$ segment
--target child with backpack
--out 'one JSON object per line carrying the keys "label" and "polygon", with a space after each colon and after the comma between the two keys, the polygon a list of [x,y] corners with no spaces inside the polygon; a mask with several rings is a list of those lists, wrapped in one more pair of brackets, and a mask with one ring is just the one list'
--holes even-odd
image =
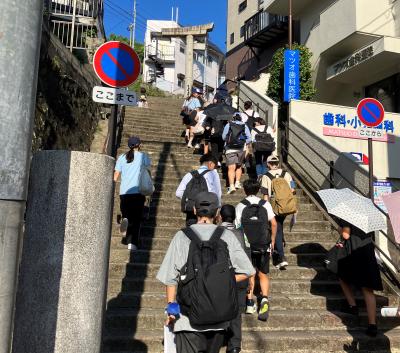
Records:
{"label": "child with backpack", "polygon": [[260,117],[259,113],[258,113],[252,109],[253,104],[251,101],[248,101],[244,102],[244,111],[242,121],[249,127],[250,131],[254,126],[256,119]]}
{"label": "child with backpack", "polygon": [[273,257],[273,264],[279,269],[283,270],[289,265],[284,255],[284,239],[283,224],[287,216],[297,212],[297,200],[296,200],[293,180],[290,174],[279,167],[280,162],[279,157],[272,155],[267,158],[267,164],[269,171],[261,178],[261,192],[264,196],[264,200],[270,201],[275,214],[276,221],[278,226],[276,240],[276,256]]}
{"label": "child with backpack", "polygon": [[213,224],[217,221],[219,210],[219,199],[214,193],[202,192],[197,195],[195,202],[195,211],[197,218],[197,223],[185,229],[178,231],[172,240],[156,278],[166,286],[167,317],[166,325],[173,324],[177,353],[218,353],[223,343],[227,329],[231,321],[237,317],[238,311],[237,282],[245,280],[255,273],[251,263],[234,234],[230,230]]}
{"label": "child with backpack", "polygon": [[[259,299],[259,306],[258,319],[262,321],[267,321],[269,314],[269,268],[270,256],[275,246],[275,241],[277,226],[274,213],[270,203],[256,196],[260,189],[260,184],[257,180],[247,179],[243,185],[246,196],[236,207],[236,218],[235,223],[236,227],[244,231],[245,236],[250,244],[252,262],[257,272],[261,289],[261,295]],[[246,313],[252,314],[256,312],[256,307],[253,299],[254,283],[254,277],[251,277],[250,284],[246,304]]]}
{"label": "child with backpack", "polygon": [[221,205],[221,185],[219,175],[215,169],[218,163],[214,156],[210,154],[205,154],[200,159],[200,166],[197,170],[193,170],[185,175],[179,185],[176,191],[176,195],[181,201],[181,211],[186,214],[186,225],[189,226],[197,222],[197,218],[193,211],[194,206],[194,201],[198,194],[203,191],[207,191],[214,192],[217,196]]}
{"label": "child with backpack", "polygon": [[255,127],[251,130],[252,140],[252,145],[254,153],[256,165],[256,172],[258,177],[266,173],[267,171],[266,163],[267,159],[272,153],[276,149],[276,144],[274,138],[272,137],[274,130],[269,126],[266,123],[262,118],[259,117],[255,119]]}
{"label": "child with backpack", "polygon": [[245,152],[247,145],[251,143],[251,136],[249,128],[242,121],[242,117],[240,113],[235,113],[233,117],[233,121],[229,122],[225,127],[223,132],[222,137],[225,142],[225,151],[226,163],[228,167],[228,176],[229,186],[226,194],[230,194],[243,187],[242,186],[240,181],[242,174],[242,169],[245,157]]}
{"label": "child with backpack", "polygon": [[[241,325],[242,325],[241,315],[244,311],[245,313],[248,284],[248,280],[237,283],[238,294],[239,312],[237,317],[231,321],[227,334],[227,353],[239,353],[241,349],[242,333]],[[222,221],[221,226],[229,230],[234,234],[249,258],[251,260],[251,254],[250,245],[244,235],[243,230],[239,229],[236,229],[234,224],[236,216],[235,206],[226,203],[221,209],[220,213],[221,221]]]}

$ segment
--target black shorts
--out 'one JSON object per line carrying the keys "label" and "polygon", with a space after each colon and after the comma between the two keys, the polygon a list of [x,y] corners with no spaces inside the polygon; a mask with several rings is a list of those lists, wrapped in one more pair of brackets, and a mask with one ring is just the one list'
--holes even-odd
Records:
{"label": "black shorts", "polygon": [[205,143],[209,143],[211,139],[211,130],[209,129],[210,130],[205,129],[204,134],[204,141]]}
{"label": "black shorts", "polygon": [[255,250],[251,250],[251,257],[252,263],[256,270],[261,272],[265,274],[269,274],[270,270],[270,253],[265,250],[259,251]]}

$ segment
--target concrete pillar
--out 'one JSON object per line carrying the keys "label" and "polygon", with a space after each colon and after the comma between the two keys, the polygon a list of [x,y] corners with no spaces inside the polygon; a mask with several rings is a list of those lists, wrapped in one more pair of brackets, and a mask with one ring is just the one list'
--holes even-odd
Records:
{"label": "concrete pillar", "polygon": [[190,97],[193,84],[193,57],[194,43],[194,39],[193,35],[187,35],[186,38],[186,47],[185,78],[185,83],[186,95]]}
{"label": "concrete pillar", "polygon": [[42,151],[33,156],[27,205],[26,226],[16,304],[13,344],[13,353],[99,353],[101,348],[101,338],[106,290],[111,229],[111,215],[114,184],[112,178],[115,159],[104,155],[80,152],[58,151]]}
{"label": "concrete pillar", "polygon": [[23,217],[25,204],[35,106],[42,19],[43,15],[43,0],[18,1],[12,0],[0,0],[0,7],[0,353],[10,353],[12,320],[14,309],[15,287],[18,270],[20,237],[22,233]]}

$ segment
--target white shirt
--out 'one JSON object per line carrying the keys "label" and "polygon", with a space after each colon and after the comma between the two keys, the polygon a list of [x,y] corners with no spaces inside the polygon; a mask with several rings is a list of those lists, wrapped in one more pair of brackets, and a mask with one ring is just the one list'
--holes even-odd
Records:
{"label": "white shirt", "polygon": [[[249,110],[243,111],[245,112],[241,114],[242,118],[242,122],[246,123],[249,117],[253,116],[255,118],[260,117],[259,113],[258,113],[251,109],[247,109]],[[254,116],[253,114],[254,112]]]}
{"label": "white shirt", "polygon": [[[215,193],[218,197],[221,206],[221,198],[222,194],[221,189],[221,184],[218,172],[215,169],[208,172],[204,175],[208,188],[208,191]],[[183,178],[176,191],[176,196],[180,199],[182,199],[185,190],[187,185],[193,177],[189,171]],[[206,170],[207,170],[207,166],[202,166],[197,169],[200,174]]]}
{"label": "white shirt", "polygon": [[[235,224],[236,228],[240,228],[241,226],[241,221],[242,213],[246,205],[240,202],[236,207],[236,215]],[[271,221],[275,216],[271,205],[267,200],[263,207],[267,210],[268,216],[268,220]],[[261,200],[262,199],[258,197],[253,195],[251,195],[245,198],[252,204],[258,204]]]}

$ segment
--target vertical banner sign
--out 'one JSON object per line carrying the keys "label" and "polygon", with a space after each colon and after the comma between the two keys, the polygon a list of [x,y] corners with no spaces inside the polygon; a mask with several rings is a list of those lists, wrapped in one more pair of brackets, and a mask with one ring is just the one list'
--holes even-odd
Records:
{"label": "vertical banner sign", "polygon": [[300,54],[299,50],[285,50],[284,53],[284,101],[289,102],[293,99],[300,99]]}

